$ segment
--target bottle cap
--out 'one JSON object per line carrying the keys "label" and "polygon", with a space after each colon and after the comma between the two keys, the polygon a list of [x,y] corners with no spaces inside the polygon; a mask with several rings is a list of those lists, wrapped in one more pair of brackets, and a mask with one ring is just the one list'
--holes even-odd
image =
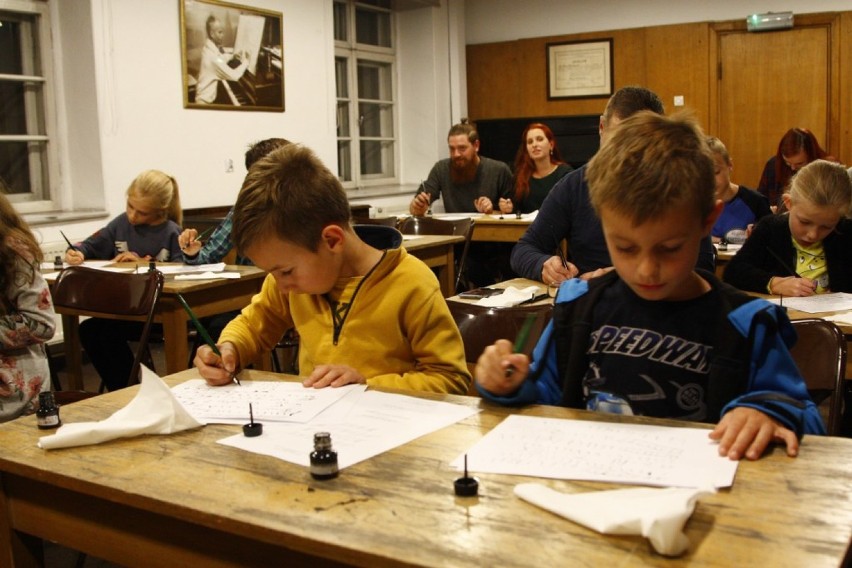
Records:
{"label": "bottle cap", "polygon": [[256,437],[261,435],[263,431],[263,424],[259,422],[253,422],[243,425],[243,430],[244,436],[249,437]]}
{"label": "bottle cap", "polygon": [[454,489],[457,496],[465,497],[478,496],[478,491],[479,483],[477,478],[465,476],[458,478],[454,481]]}

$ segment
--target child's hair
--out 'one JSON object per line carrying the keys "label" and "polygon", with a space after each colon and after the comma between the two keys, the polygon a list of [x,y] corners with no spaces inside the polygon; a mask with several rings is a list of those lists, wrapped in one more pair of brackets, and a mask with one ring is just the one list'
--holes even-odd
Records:
{"label": "child's hair", "polygon": [[470,143],[476,142],[479,138],[478,132],[475,123],[471,122],[469,118],[466,117],[461,119],[459,123],[452,126],[449,131],[447,137],[448,139],[453,136],[462,135],[466,135]]}
{"label": "child's hair", "polygon": [[719,138],[711,136],[706,138],[707,145],[714,154],[721,156],[726,164],[730,166],[731,165],[731,161],[729,153],[726,147]]}
{"label": "child's hair", "polygon": [[836,163],[820,159],[812,162],[800,169],[792,179],[789,190],[790,198],[793,204],[806,200],[818,207],[830,207],[836,209],[842,217],[852,217],[852,181],[846,168]]}
{"label": "child's hair", "polygon": [[258,160],[278,148],[290,144],[291,142],[282,138],[269,138],[253,143],[248,149],[245,154],[245,166],[247,170]]}
{"label": "child's hair", "polygon": [[147,170],[138,175],[131,183],[127,190],[127,197],[133,196],[150,201],[152,205],[163,213],[163,217],[171,220],[182,226],[182,209],[180,203],[178,184],[174,178],[158,170]]}
{"label": "child's hair", "polygon": [[598,213],[605,206],[633,220],[636,225],[660,216],[676,205],[690,207],[703,221],[714,208],[715,190],[714,163],[703,133],[693,116],[681,113],[668,118],[649,111],[642,111],[624,120],[589,163],[586,171],[592,205]]}
{"label": "child's hair", "polygon": [[234,207],[233,228],[235,243],[239,251],[243,252],[259,239],[272,234],[284,240],[314,252],[318,249],[322,231],[328,225],[337,224],[348,228],[351,214],[350,206],[343,188],[335,174],[328,170],[311,150],[298,144],[289,144],[270,153],[256,162],[248,172]]}
{"label": "child's hair", "polygon": [[[27,224],[14,208],[11,203],[5,195],[5,185],[0,180],[0,270],[0,293],[4,293],[12,283],[23,286],[32,283],[38,265],[43,259],[43,254],[39,245]],[[19,257],[23,259],[30,269],[29,274],[22,274],[18,272],[16,264]]]}

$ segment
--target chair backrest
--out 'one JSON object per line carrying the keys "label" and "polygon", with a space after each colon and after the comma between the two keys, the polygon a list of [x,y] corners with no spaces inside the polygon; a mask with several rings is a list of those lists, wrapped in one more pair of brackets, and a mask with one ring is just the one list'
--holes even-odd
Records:
{"label": "chair backrest", "polygon": [[826,424],[829,435],[840,435],[843,407],[843,392],[846,370],[847,342],[840,328],[832,322],[820,319],[807,319],[792,322],[799,338],[791,350],[791,354],[805,381],[814,402],[819,405],[827,405],[827,417]]}
{"label": "chair backrest", "polygon": [[406,218],[401,221],[398,228],[402,234],[415,235],[459,235],[465,237],[462,248],[462,252],[457,261],[455,286],[457,291],[463,274],[467,255],[474,227],[474,218],[451,219],[439,219],[431,217],[412,216]]}
{"label": "chair backrest", "polygon": [[399,221],[398,217],[391,216],[389,217],[376,217],[372,218],[366,217],[355,217],[353,220],[354,224],[361,224],[387,226],[397,228]]}
{"label": "chair backrest", "polygon": [[79,311],[81,315],[119,319],[125,317],[144,318],[144,324],[135,355],[128,384],[133,384],[139,381],[140,364],[148,346],[154,313],[164,282],[163,274],[156,270],[138,274],[111,272],[91,269],[86,267],[74,266],[63,270],[57,278],[52,290],[53,301],[56,306]]}
{"label": "chair backrest", "polygon": [[485,349],[499,339],[505,339],[514,342],[529,314],[535,314],[536,318],[522,352],[530,356],[538,340],[551,318],[553,308],[551,304],[546,304],[500,308],[491,308],[468,303],[449,300],[447,303],[462,337],[468,368],[472,371],[479,357]]}

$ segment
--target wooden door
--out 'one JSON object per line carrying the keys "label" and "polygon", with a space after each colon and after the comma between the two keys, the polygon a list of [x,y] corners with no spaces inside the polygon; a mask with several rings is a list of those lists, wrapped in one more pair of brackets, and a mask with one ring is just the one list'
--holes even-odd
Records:
{"label": "wooden door", "polygon": [[776,152],[779,140],[790,127],[810,128],[824,148],[830,150],[831,52],[831,25],[815,25],[776,32],[750,33],[743,30],[718,31],[718,94],[717,135],[727,147],[734,162],[732,181],[756,189],[765,161]]}

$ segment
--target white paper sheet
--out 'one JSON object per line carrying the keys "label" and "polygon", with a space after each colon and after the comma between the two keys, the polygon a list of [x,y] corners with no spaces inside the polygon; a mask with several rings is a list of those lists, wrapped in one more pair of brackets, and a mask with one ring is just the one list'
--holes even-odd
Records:
{"label": "white paper sheet", "polygon": [[209,272],[222,272],[226,267],[225,263],[213,263],[209,264],[189,265],[158,265],[157,269],[164,274],[191,274]]}
{"label": "white paper sheet", "polygon": [[528,302],[534,301],[545,296],[540,290],[539,286],[530,286],[523,288],[518,288],[514,286],[509,286],[500,294],[477,300],[474,304],[489,307],[513,307]]}
{"label": "white paper sheet", "polygon": [[368,391],[346,398],[306,424],[269,423],[264,425],[263,435],[252,438],[238,435],[223,439],[219,443],[257,453],[271,456],[306,467],[310,465],[309,455],[313,448],[313,436],[315,432],[326,431],[331,433],[333,448],[338,454],[338,468],[342,469],[392,449],[415,439],[464,419],[478,412],[476,408],[444,402],[434,401],[396,394]]}
{"label": "white paper sheet", "polygon": [[256,421],[279,421],[305,423],[350,393],[365,390],[365,385],[349,385],[344,387],[319,389],[307,388],[296,382],[262,381],[243,381],[241,385],[210,386],[202,379],[193,379],[176,386],[172,389],[174,396],[195,419],[203,423],[247,423],[249,419],[249,403]]}
{"label": "white paper sheet", "polygon": [[201,272],[203,273],[181,274],[175,275],[175,280],[204,280],[227,279],[237,279],[241,278],[241,274],[238,272]]}
{"label": "white paper sheet", "polygon": [[783,302],[781,298],[775,297],[768,299],[770,303],[781,304],[786,307],[808,313],[815,313],[848,310],[852,310],[852,294],[848,293],[830,293],[826,294],[819,294],[807,297],[783,297]]}
{"label": "white paper sheet", "polygon": [[[471,471],[563,479],[588,480],[659,486],[700,487],[727,487],[733,484],[738,462],[718,455],[718,445],[708,438],[709,431],[705,429],[683,428],[557,419],[514,415],[507,418],[468,451],[468,467]],[[450,464],[461,470],[463,455]]]}

